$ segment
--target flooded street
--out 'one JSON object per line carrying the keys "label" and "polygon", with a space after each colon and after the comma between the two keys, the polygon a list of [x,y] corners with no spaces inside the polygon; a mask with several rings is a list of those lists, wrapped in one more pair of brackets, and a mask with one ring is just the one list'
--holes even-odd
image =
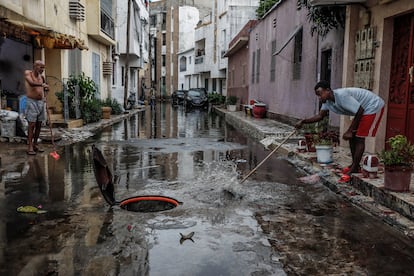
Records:
{"label": "flooded street", "polygon": [[[219,115],[199,110],[188,112],[164,103],[110,127],[81,143],[59,148],[60,159],[56,161],[46,152],[30,158],[23,155],[26,147],[2,149],[2,168],[0,194],[0,275],[334,275],[411,275],[414,258],[414,245],[395,230],[344,201],[320,183],[306,184],[297,180],[304,175],[280,155],[275,154],[254,174],[241,185],[240,180],[270,153],[259,143],[250,139],[229,125]],[[116,181],[114,194],[117,203],[111,208],[102,195],[95,178],[92,160],[92,144],[101,151]],[[143,195],[166,196],[181,202],[178,206],[169,210],[154,212],[131,212],[120,207],[119,202],[129,198]],[[46,213],[19,213],[16,208],[27,205],[34,206]],[[14,163],[12,156],[24,156]]]}

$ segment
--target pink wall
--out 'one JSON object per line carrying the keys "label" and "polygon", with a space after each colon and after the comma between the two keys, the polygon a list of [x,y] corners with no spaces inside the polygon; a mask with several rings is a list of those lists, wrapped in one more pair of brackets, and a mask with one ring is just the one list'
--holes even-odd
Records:
{"label": "pink wall", "polygon": [[[318,100],[314,93],[313,89],[318,79],[318,73],[320,69],[319,57],[320,53],[319,43],[317,35],[311,36],[310,27],[306,14],[307,10],[303,8],[298,11],[296,1],[282,1],[279,5],[257,24],[250,33],[249,46],[249,98],[261,100],[267,104],[267,108],[268,114],[275,114],[290,118],[299,119],[311,116],[318,112],[319,108]],[[294,37],[276,57],[276,77],[274,82],[270,82],[270,73],[272,54],[272,41],[276,40],[276,51],[279,51],[288,40],[290,36],[299,25],[303,27],[302,58],[299,79],[293,79]],[[253,52],[258,50],[260,48],[260,73],[259,82],[252,83],[252,66]],[[342,70],[333,70],[332,78],[337,86],[340,81]],[[336,66],[342,67],[342,55],[341,50],[333,50],[333,53],[340,53],[340,57],[332,57],[337,63],[341,63]],[[339,119],[333,121],[335,125],[339,125]],[[332,41],[330,46],[336,47]],[[276,27],[273,26],[276,20]],[[325,43],[327,48],[329,43]],[[341,40],[337,43],[341,44]]]}

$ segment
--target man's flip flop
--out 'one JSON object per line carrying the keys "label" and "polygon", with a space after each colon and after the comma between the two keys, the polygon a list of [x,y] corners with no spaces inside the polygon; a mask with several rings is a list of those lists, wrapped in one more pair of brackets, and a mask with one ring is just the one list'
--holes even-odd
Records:
{"label": "man's flip flop", "polygon": [[345,174],[347,174],[350,170],[350,168],[349,167],[345,167],[342,169],[342,173]]}
{"label": "man's flip flop", "polygon": [[344,173],[338,181],[340,183],[346,183],[350,182],[351,178],[349,175],[345,174]]}
{"label": "man's flip flop", "polygon": [[34,147],[34,151],[37,152],[41,153],[45,151],[44,150],[38,147]]}
{"label": "man's flip flop", "polygon": [[27,154],[30,155],[36,155],[36,152],[34,151],[27,151]]}

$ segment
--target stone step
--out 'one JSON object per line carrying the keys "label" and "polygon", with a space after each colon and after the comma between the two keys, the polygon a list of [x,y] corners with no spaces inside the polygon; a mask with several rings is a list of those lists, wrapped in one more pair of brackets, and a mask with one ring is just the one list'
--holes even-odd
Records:
{"label": "stone step", "polygon": [[63,118],[62,119],[58,119],[52,120],[51,118],[51,123],[53,128],[59,127],[66,128],[78,128],[83,126],[83,119],[71,119],[66,122],[65,121]]}

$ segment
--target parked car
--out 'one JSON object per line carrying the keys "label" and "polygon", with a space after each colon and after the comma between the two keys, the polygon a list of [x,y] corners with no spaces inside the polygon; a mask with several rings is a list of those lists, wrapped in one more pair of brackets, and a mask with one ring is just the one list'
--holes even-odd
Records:
{"label": "parked car", "polygon": [[207,94],[204,89],[196,88],[192,89],[189,89],[186,96],[185,103],[186,109],[197,108],[208,108],[208,99]]}
{"label": "parked car", "polygon": [[186,90],[176,90],[172,93],[171,97],[173,106],[174,105],[181,104],[183,104],[186,97],[186,95],[188,91]]}

